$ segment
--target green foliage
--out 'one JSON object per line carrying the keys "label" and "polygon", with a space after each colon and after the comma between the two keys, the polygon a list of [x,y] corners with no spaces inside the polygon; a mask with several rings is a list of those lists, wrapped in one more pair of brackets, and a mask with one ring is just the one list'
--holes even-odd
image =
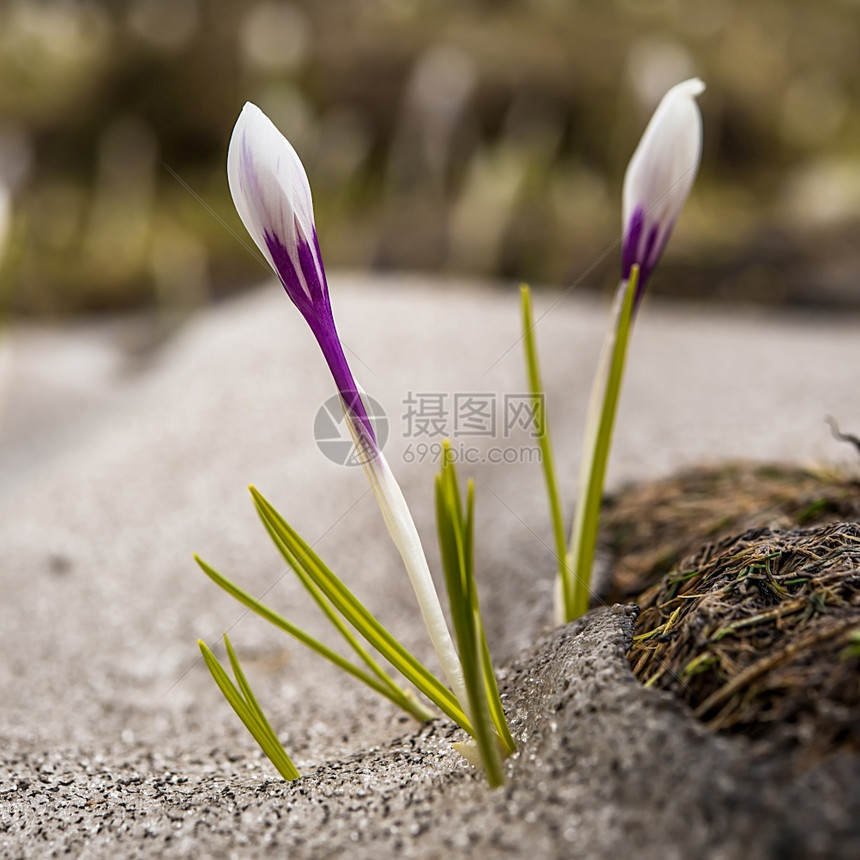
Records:
{"label": "green foliage", "polygon": [[267,620],[346,672],[361,681],[405,710],[421,722],[431,718],[433,714],[415,701],[409,692],[397,687],[359,643],[345,626],[341,629],[342,623],[338,617],[338,628],[353,648],[374,674],[369,674],[281,616],[269,607],[253,597],[195,555],[195,560],[207,576],[226,592],[260,616]]}
{"label": "green foliage", "polygon": [[536,410],[538,432],[558,562],[559,621],[569,622],[584,614],[588,609],[592,568],[596,545],[604,483],[634,310],[634,299],[639,279],[639,267],[634,265],[628,281],[619,284],[610,325],[593,385],[587,417],[581,464],[579,493],[570,548],[565,543],[560,499],[553,460],[537,353],[529,288],[521,287],[523,339],[530,390]]}
{"label": "green foliage", "polygon": [[443,683],[395,639],[376,619],[258,491],[252,487],[251,491],[259,514],[279,552],[294,571],[302,570],[313,582],[343,617],[402,675],[449,717],[471,734],[473,730],[469,721],[456,699]]}
{"label": "green foliage", "polygon": [[639,277],[639,267],[634,265],[628,281],[620,283],[613,309],[613,317],[604,345],[597,373],[594,380],[587,418],[581,465],[579,494],[570,549],[574,575],[565,585],[565,620],[570,621],[584,614],[588,609],[592,568],[596,545],[604,483],[634,310],[634,303]]}
{"label": "green foliage", "polygon": [[233,709],[264,752],[284,779],[290,781],[298,778],[300,774],[281,744],[259,705],[246,679],[227,635],[224,633],[224,640],[232,670],[239,686],[237,688],[212,652],[202,640],[197,640],[204,660],[218,686]]}
{"label": "green foliage", "polygon": [[[411,690],[396,685],[360,640],[364,640],[419,692],[474,738],[480,761],[492,786],[503,783],[501,759],[517,750],[505,718],[480,615],[473,565],[474,489],[470,481],[464,512],[450,450],[446,445],[441,472],[437,479],[437,508],[440,542],[451,608],[469,703],[459,703],[448,688],[392,636],[263,496],[252,486],[251,492],[258,514],[278,551],[364,666],[356,665],[278,614],[196,556],[195,560],[210,579],[239,602],[389,700],[420,721],[431,719],[434,714],[420,703]],[[262,713],[241,670],[230,643],[225,634],[228,653],[238,685],[238,690],[210,650],[201,642],[203,657],[222,693],[283,777],[291,780],[298,775]],[[470,758],[468,746],[463,745],[463,754]]]}
{"label": "green foliage", "polygon": [[474,523],[474,483],[470,480],[467,485],[465,512],[462,505],[457,475],[448,443],[443,446],[441,471],[436,480],[436,505],[439,540],[452,618],[469,701],[469,711],[474,727],[473,733],[480,758],[491,786],[502,785],[504,778],[501,762],[501,753],[508,755],[517,749],[507,726],[483,628],[474,577],[473,547]]}
{"label": "green foliage", "polygon": [[[547,491],[558,570],[559,582],[566,584],[561,593],[568,594],[567,584],[571,576],[568,557],[562,506],[556,476],[543,387],[541,380],[535,335],[530,288],[524,284],[521,288],[521,313],[523,334],[522,339],[524,347],[529,387],[535,413],[536,434],[541,452],[541,460]],[[565,605],[565,616],[569,608]]]}
{"label": "green foliage", "polygon": [[840,658],[844,660],[860,658],[860,629],[850,632],[847,638],[848,644],[840,653]]}

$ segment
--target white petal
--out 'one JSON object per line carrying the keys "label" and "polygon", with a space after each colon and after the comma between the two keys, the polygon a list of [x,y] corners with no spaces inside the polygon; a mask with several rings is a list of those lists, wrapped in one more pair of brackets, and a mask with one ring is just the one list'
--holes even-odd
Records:
{"label": "white petal", "polygon": [[669,229],[677,218],[694,180],[700,162],[702,141],[702,119],[695,98],[705,90],[705,84],[696,77],[678,84],[668,91],[656,109],[631,159],[625,176],[623,192],[623,223],[626,230],[637,206],[648,211],[647,224],[659,223],[661,236]]}
{"label": "white petal", "polygon": [[247,230],[270,264],[274,265],[264,238],[264,232],[276,235],[288,250],[298,270],[297,245],[297,226],[304,240],[312,245],[314,226],[312,196],[306,173],[300,160],[291,144],[257,106],[248,101],[243,108],[232,133],[227,158],[228,183],[237,211]]}

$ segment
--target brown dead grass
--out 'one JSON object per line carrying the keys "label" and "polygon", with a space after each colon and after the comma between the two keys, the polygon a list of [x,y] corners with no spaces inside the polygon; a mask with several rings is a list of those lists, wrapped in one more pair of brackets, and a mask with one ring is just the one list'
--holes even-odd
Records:
{"label": "brown dead grass", "polygon": [[799,763],[809,763],[838,751],[860,752],[860,523],[860,484],[855,479],[792,469],[735,464],[718,469],[688,472],[675,479],[629,489],[610,502],[604,523],[606,539],[615,556],[614,598],[634,599],[642,608],[630,657],[632,670],[645,685],[673,691],[713,730],[743,734],[759,742],[759,749],[790,751]]}

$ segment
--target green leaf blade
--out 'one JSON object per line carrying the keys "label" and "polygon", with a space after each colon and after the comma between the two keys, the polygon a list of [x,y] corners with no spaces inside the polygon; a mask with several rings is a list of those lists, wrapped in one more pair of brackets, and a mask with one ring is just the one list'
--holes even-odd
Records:
{"label": "green leaf blade", "polygon": [[471,728],[469,720],[450,690],[388,632],[261,494],[252,486],[251,491],[259,514],[279,552],[291,567],[302,566],[315,584],[343,617],[404,677],[446,714],[468,732]]}
{"label": "green leaf blade", "polygon": [[[217,685],[228,702],[249,732],[284,779],[290,781],[297,779],[300,775],[260,709],[240,668],[236,678],[251,696],[247,699],[235,686],[211,650],[202,640],[197,640],[205,663]],[[228,652],[235,673],[238,666],[238,661],[228,643]]]}
{"label": "green leaf blade", "polygon": [[254,612],[303,644],[322,657],[384,696],[423,723],[434,716],[407,692],[392,682],[384,684],[378,678],[363,671],[327,646],[284,618],[276,612],[241,588],[196,555],[194,560],[207,576],[227,593]]}
{"label": "green leaf blade", "polygon": [[551,521],[561,594],[566,595],[572,590],[572,573],[569,563],[563,510],[555,467],[543,386],[541,378],[536,341],[530,288],[524,283],[521,287],[521,305],[522,333],[528,382],[535,416],[536,434],[540,451]]}
{"label": "green leaf blade", "polygon": [[600,512],[605,477],[633,318],[634,300],[639,278],[639,266],[632,266],[629,281],[620,283],[613,311],[613,323],[610,327],[604,344],[599,367],[593,383],[584,439],[579,495],[570,548],[573,567],[571,589],[565,593],[565,621],[571,621],[585,613],[589,604],[591,573],[596,546]]}
{"label": "green leaf blade", "polygon": [[437,527],[451,614],[469,702],[469,714],[474,728],[473,735],[489,784],[494,787],[503,784],[504,776],[497,734],[493,728],[492,709],[488,701],[488,693],[491,688],[487,681],[482,651],[486,644],[483,634],[474,582],[472,553],[474,518],[474,490],[472,485],[467,492],[466,513],[464,517],[456,472],[448,444],[443,447],[441,473],[437,475],[436,490]]}

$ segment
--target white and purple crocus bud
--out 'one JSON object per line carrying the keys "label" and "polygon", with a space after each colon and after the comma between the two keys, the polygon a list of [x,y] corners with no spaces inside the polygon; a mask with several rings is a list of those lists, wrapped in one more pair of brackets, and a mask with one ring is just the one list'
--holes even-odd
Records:
{"label": "white and purple crocus bud", "polygon": [[360,458],[383,515],[387,529],[402,558],[430,636],[451,689],[464,709],[467,701],[461,665],[442,611],[417,530],[403,495],[377,441],[359,390],[349,367],[336,330],[314,221],[311,191],[305,170],[293,147],[259,108],[247,102],[235,125],[228,151],[228,182],[235,206],[248,232],[280,280],[286,292],[310,326],[329,367],[342,400]]}
{"label": "white and purple crocus bud", "polygon": [[628,165],[623,188],[623,217],[622,278],[627,281],[634,263],[641,267],[635,300],[638,305],[649,277],[660,257],[694,181],[700,163],[702,143],[702,118],[695,98],[705,90],[705,84],[696,77],[678,84],[669,90],[658,105]]}
{"label": "white and purple crocus bud", "polygon": [[256,105],[246,103],[234,128],[228,151],[228,183],[238,213],[250,235],[279,278],[287,294],[306,320],[320,347],[344,404],[360,434],[361,451],[372,457],[376,451],[376,440],[370,420],[345,356],[335,325],[314,221],[311,191],[305,170],[293,147]]}

